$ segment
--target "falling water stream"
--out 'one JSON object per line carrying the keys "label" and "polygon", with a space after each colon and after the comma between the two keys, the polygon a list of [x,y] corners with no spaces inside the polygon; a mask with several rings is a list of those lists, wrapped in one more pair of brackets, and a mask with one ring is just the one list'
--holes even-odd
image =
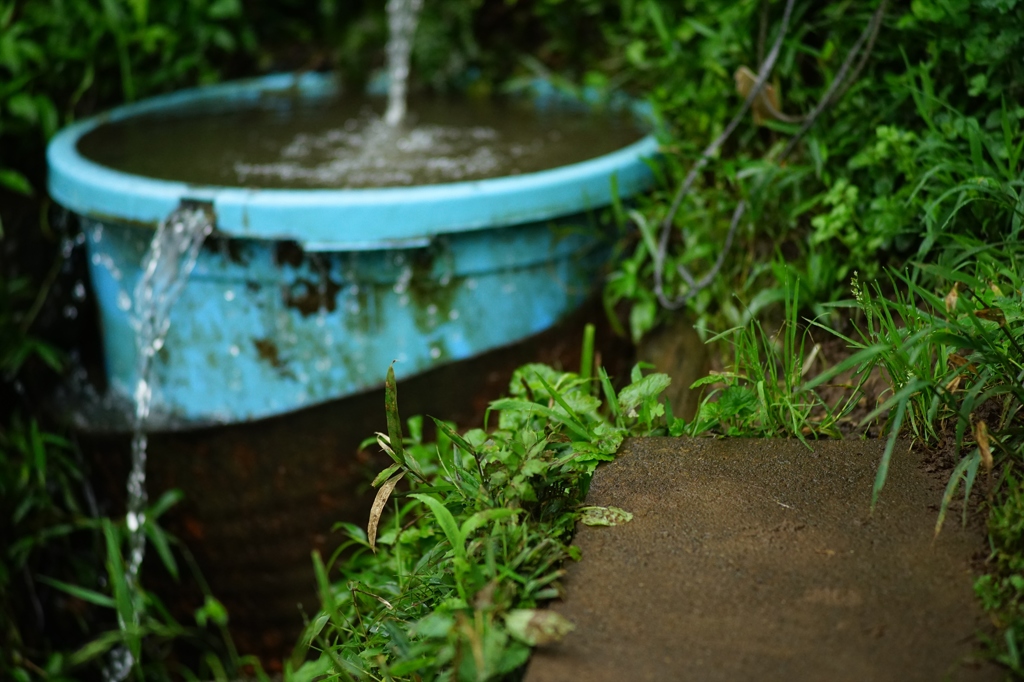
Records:
{"label": "falling water stream", "polygon": [[389,38],[386,51],[389,82],[388,104],[384,119],[389,126],[398,126],[405,117],[407,84],[410,68],[410,57],[413,38],[423,0],[388,0],[386,8],[388,16]]}
{"label": "falling water stream", "polygon": [[[145,555],[145,509],[148,503],[146,487],[147,425],[153,398],[153,360],[164,344],[170,325],[170,312],[194,266],[203,242],[213,229],[213,220],[209,211],[203,207],[182,205],[159,224],[142,263],[142,275],[134,291],[132,323],[135,334],[137,357],[131,461],[131,467],[127,482],[127,502],[128,554],[125,577],[129,590],[136,600],[131,623],[120,622],[122,629],[139,626],[142,607],[137,590],[140,569]],[[412,39],[423,0],[388,0],[387,7],[390,34],[387,50],[389,81],[388,105],[384,120],[391,127],[398,126],[405,117],[407,84]],[[127,678],[135,663],[132,653],[123,645],[111,652],[104,674],[106,682],[121,682]]]}
{"label": "falling water stream", "polygon": [[[153,396],[153,360],[164,344],[170,325],[170,312],[196,262],[202,243],[213,229],[213,218],[207,207],[182,205],[159,224],[142,263],[142,275],[134,290],[131,322],[134,330],[137,353],[135,403],[131,452],[131,467],[127,483],[127,499],[128,557],[125,574],[128,591],[137,600],[133,610],[133,626],[138,626],[142,607],[138,600],[138,579],[145,552],[145,509],[148,502],[146,487],[147,423]],[[128,676],[135,662],[131,654],[124,646],[112,652],[105,674],[107,682],[119,682]],[[121,622],[121,627],[126,628],[130,624]]]}

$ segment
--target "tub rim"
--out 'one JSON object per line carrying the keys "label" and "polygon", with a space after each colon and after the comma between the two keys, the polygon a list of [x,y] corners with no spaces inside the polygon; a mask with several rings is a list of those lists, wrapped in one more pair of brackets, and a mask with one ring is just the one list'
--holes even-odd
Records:
{"label": "tub rim", "polygon": [[91,218],[152,227],[185,201],[210,202],[214,209],[219,233],[231,237],[298,241],[307,251],[357,250],[425,246],[436,235],[539,221],[607,206],[613,202],[613,176],[620,197],[628,197],[650,187],[655,176],[645,160],[658,154],[658,144],[653,133],[619,150],[584,161],[532,173],[481,180],[419,186],[358,189],[263,189],[201,185],[156,179],[115,170],[85,158],[76,147],[81,137],[102,124],[168,109],[214,100],[235,103],[256,102],[270,94],[289,92],[314,99],[339,92],[338,78],[330,74],[302,73],[272,75],[182,90],[123,105],[71,125],[59,132],[47,146],[48,186],[51,197],[66,209]]}

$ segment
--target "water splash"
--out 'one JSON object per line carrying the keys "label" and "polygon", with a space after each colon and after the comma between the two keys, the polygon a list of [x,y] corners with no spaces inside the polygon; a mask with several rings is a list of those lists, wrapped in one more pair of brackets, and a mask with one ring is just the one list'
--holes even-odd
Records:
{"label": "water splash", "polygon": [[388,0],[386,8],[388,16],[389,36],[387,47],[387,61],[389,81],[388,106],[384,120],[390,126],[398,126],[405,117],[407,85],[410,67],[410,57],[413,38],[423,0]]}
{"label": "water splash", "polygon": [[[213,218],[207,208],[183,205],[160,223],[142,262],[142,275],[134,290],[131,323],[135,333],[137,356],[136,374],[138,378],[134,395],[134,413],[130,471],[127,483],[127,498],[128,558],[125,577],[130,593],[138,600],[138,579],[145,552],[145,511],[148,501],[146,488],[147,422],[152,404],[153,390],[152,366],[154,358],[163,346],[170,324],[170,312],[195,264],[202,244],[213,228]],[[104,676],[107,682],[120,682],[126,678],[134,664],[131,653],[120,647],[112,652]],[[137,601],[133,610],[133,626],[139,626],[142,603]],[[121,622],[124,629],[129,624]]]}

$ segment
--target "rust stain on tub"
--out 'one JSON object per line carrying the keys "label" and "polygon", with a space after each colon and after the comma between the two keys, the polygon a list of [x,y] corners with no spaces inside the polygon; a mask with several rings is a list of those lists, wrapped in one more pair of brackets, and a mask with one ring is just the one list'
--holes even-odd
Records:
{"label": "rust stain on tub", "polygon": [[321,311],[334,312],[337,307],[337,296],[341,289],[340,285],[329,278],[325,277],[320,284],[304,278],[297,278],[290,287],[283,289],[284,304],[288,307],[297,309],[303,317],[308,317]]}
{"label": "rust stain on tub", "polygon": [[281,359],[279,349],[275,342],[267,338],[252,339],[254,345],[260,358],[268,363],[276,369],[281,369],[285,367],[285,362]]}
{"label": "rust stain on tub", "polygon": [[296,268],[301,266],[305,258],[305,252],[297,242],[289,240],[284,240],[276,243],[274,257],[274,261],[276,265],[281,266],[287,265]]}

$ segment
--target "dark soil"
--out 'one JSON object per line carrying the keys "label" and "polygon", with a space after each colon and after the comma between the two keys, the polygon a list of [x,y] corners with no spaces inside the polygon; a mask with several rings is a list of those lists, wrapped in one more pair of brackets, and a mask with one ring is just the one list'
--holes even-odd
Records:
{"label": "dark soil", "polygon": [[978,660],[977,632],[989,628],[972,593],[972,562],[984,546],[984,530],[949,522],[936,540],[933,533],[943,478],[924,472],[921,455],[899,448],[875,514],[869,514],[870,493],[883,442],[871,440],[818,442],[811,451],[795,440],[638,439],[626,443],[617,461],[597,471],[587,504],[620,506],[636,515],[632,523],[610,528],[581,528],[576,540],[585,558],[568,569],[566,600],[554,607],[578,626],[561,644],[537,650],[526,678],[528,682],[626,680],[985,680],[1001,678],[998,668]]}

